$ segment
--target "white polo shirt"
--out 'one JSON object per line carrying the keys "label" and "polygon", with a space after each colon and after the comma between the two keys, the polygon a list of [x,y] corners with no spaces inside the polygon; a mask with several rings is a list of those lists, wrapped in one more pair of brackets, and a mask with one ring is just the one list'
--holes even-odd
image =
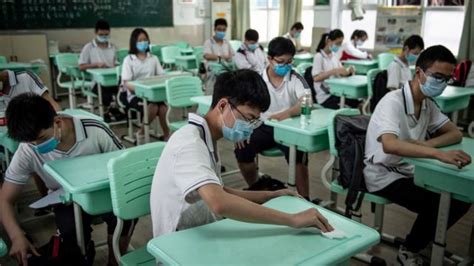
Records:
{"label": "white polo shirt", "polygon": [[[337,54],[332,53],[328,55],[322,50],[314,56],[313,63],[312,73],[311,73],[313,77],[325,72],[338,68],[342,67],[342,65]],[[316,91],[316,99],[319,104],[323,103],[331,96],[329,92],[329,88],[327,84],[323,82],[318,82],[314,81],[314,87]]]}
{"label": "white polo shirt", "polygon": [[199,188],[207,184],[223,185],[220,175],[220,161],[217,149],[214,145],[209,128],[205,119],[195,114],[189,113],[189,124],[175,132],[168,141],[162,153],[156,168],[152,184],[150,200],[151,214],[154,237],[180,230],[193,227],[212,222],[218,219],[210,210],[197,192]]}
{"label": "white polo shirt", "polygon": [[250,69],[255,71],[261,74],[264,70],[268,62],[266,55],[261,46],[253,51],[249,50],[247,46],[244,43],[237,51],[234,58],[235,63],[238,69]]}
{"label": "white polo shirt", "polygon": [[214,55],[223,57],[224,56],[232,56],[234,55],[234,51],[230,45],[230,43],[225,39],[223,39],[223,43],[221,44],[217,43],[213,37],[211,37],[211,38],[205,41],[203,47],[203,53],[206,54],[212,54]]}
{"label": "white polo shirt", "polygon": [[302,48],[301,49],[301,44],[300,39],[297,39],[291,36],[290,32],[287,32],[283,37],[288,39],[292,41],[295,46],[296,50],[296,51],[300,51]]}
{"label": "white polo shirt", "polygon": [[54,150],[51,152],[43,154],[36,152],[32,144],[24,143],[20,143],[5,174],[5,181],[20,185],[26,185],[31,174],[36,173],[44,182],[47,188],[53,191],[61,188],[60,184],[44,170],[43,165],[47,162],[61,159],[108,152],[118,150],[123,148],[122,144],[110,129],[102,122],[88,117],[80,116],[72,116],[61,114],[63,116],[72,118],[74,126],[76,142],[69,151]]}
{"label": "white polo shirt", "polygon": [[352,40],[349,40],[342,44],[342,50],[348,54],[354,57],[361,59],[366,59],[368,58],[368,54],[367,52],[360,49],[355,46]]}
{"label": "white polo shirt", "polygon": [[21,94],[26,93],[32,93],[42,96],[48,89],[42,82],[38,76],[32,72],[28,71],[18,71],[16,72],[7,70],[8,75],[9,79],[10,90],[4,94],[3,99],[6,107],[9,103],[14,97],[15,97]]}
{"label": "white polo shirt", "polygon": [[407,66],[404,62],[403,63],[397,55],[392,63],[390,63],[387,69],[387,88],[400,88],[408,81],[412,79],[412,74],[410,69],[408,64]]}
{"label": "white polo shirt", "polygon": [[446,124],[450,120],[440,110],[434,101],[430,99],[426,99],[423,101],[419,119],[416,119],[414,103],[410,86],[408,81],[401,89],[390,92],[382,98],[371,117],[367,132],[365,146],[365,161],[366,166],[364,172],[366,185],[369,192],[379,191],[397,179],[413,177],[414,169],[413,165],[403,162],[403,158],[395,155],[384,153],[380,137],[384,134],[395,134],[401,141],[418,140],[423,141]]}
{"label": "white polo shirt", "polygon": [[268,76],[268,67],[264,72],[263,70],[262,76],[267,86],[270,96],[270,104],[269,108],[266,112],[261,114],[261,118],[265,120],[272,115],[281,112],[290,108],[297,103],[299,98],[303,97],[306,89],[310,89],[303,77],[299,75],[299,74],[292,70],[285,76],[283,81],[280,86],[276,87],[272,84]]}
{"label": "white polo shirt", "polygon": [[105,63],[109,67],[114,67],[118,62],[116,59],[116,50],[117,50],[115,46],[109,42],[106,48],[102,48],[98,46],[95,39],[85,45],[82,50],[80,56],[79,60],[79,64],[88,64]]}
{"label": "white polo shirt", "polygon": [[164,71],[159,61],[158,57],[147,52],[147,56],[143,61],[134,54],[130,54],[126,56],[123,62],[122,67],[121,80],[122,78],[122,91],[127,91],[127,100],[130,102],[135,96],[130,90],[126,89],[124,85],[124,81],[132,81],[145,78],[164,74]]}

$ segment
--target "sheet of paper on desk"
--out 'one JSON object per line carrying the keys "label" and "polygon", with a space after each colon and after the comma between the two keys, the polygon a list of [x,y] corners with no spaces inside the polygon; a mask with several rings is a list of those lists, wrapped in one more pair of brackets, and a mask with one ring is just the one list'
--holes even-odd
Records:
{"label": "sheet of paper on desk", "polygon": [[36,209],[38,209],[43,208],[52,205],[58,204],[63,202],[63,201],[60,196],[62,196],[66,194],[63,188],[62,188],[50,193],[46,196],[28,206],[31,208]]}
{"label": "sheet of paper on desk", "polygon": [[347,234],[343,231],[338,229],[334,229],[333,231],[324,233],[325,232],[320,233],[325,237],[331,239],[340,239],[345,238]]}

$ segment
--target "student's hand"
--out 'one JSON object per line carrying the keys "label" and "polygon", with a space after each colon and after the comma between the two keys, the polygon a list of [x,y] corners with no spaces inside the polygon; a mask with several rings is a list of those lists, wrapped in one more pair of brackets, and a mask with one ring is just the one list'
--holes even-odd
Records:
{"label": "student's hand", "polygon": [[279,190],[273,191],[273,197],[271,198],[274,198],[282,196],[292,196],[296,197],[303,198],[302,196],[295,191],[294,191],[290,189],[281,189]]}
{"label": "student's hand", "polygon": [[101,62],[97,63],[96,62],[96,67],[99,68],[106,68],[107,66],[105,63]]}
{"label": "student's hand", "polygon": [[351,65],[352,66],[349,66],[348,70],[347,68],[348,75],[354,75],[356,70],[355,71],[355,67]]}
{"label": "student's hand", "polygon": [[289,112],[284,111],[284,112],[277,113],[270,116],[269,119],[271,120],[273,119],[279,121],[284,120],[288,118],[290,118],[290,116]]}
{"label": "student's hand", "polygon": [[343,76],[347,75],[347,71],[344,67],[341,67],[334,69],[335,75],[339,76]]}
{"label": "student's hand", "polygon": [[438,160],[448,164],[451,164],[456,166],[460,169],[467,165],[471,163],[471,156],[468,154],[461,150],[454,150],[450,151],[439,151],[439,152],[436,157]]}
{"label": "student's hand", "polygon": [[40,256],[40,255],[32,244],[23,236],[22,236],[16,240],[12,240],[12,245],[10,249],[10,256],[17,260],[19,264],[24,266],[28,265],[28,255],[30,250],[32,254],[36,256]]}
{"label": "student's hand", "polygon": [[240,142],[235,143],[235,148],[238,149],[243,149],[246,145],[250,143],[250,139],[245,140]]}
{"label": "student's hand", "polygon": [[334,229],[329,223],[327,219],[321,214],[320,214],[318,210],[314,208],[310,208],[302,212],[297,213],[292,216],[292,218],[293,222],[291,226],[294,228],[298,228],[315,227],[319,229],[323,232],[329,232],[334,230]]}

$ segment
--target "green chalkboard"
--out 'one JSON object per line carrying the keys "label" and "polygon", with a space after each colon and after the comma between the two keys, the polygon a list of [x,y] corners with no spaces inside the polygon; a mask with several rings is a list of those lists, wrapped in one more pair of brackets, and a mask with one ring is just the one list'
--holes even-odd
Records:
{"label": "green chalkboard", "polygon": [[172,0],[0,0],[0,29],[40,29],[63,28],[89,28],[94,27],[96,21],[100,18],[107,19],[112,27],[140,27],[151,26],[166,27],[173,26],[173,15]]}

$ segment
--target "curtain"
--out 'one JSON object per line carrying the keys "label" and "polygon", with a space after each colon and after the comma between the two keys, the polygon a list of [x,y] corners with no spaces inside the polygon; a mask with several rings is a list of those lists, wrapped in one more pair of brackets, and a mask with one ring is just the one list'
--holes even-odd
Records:
{"label": "curtain", "polygon": [[474,13],[474,6],[473,1],[466,0],[464,25],[461,38],[458,55],[458,59],[459,61],[467,59],[474,61],[474,17],[473,19]]}
{"label": "curtain", "polygon": [[250,0],[232,0],[231,4],[232,20],[232,40],[243,40],[244,38],[245,31],[250,28]]}
{"label": "curtain", "polygon": [[296,22],[301,21],[301,17],[303,0],[280,0],[280,4],[279,27],[279,35],[281,36],[290,31],[290,27]]}

